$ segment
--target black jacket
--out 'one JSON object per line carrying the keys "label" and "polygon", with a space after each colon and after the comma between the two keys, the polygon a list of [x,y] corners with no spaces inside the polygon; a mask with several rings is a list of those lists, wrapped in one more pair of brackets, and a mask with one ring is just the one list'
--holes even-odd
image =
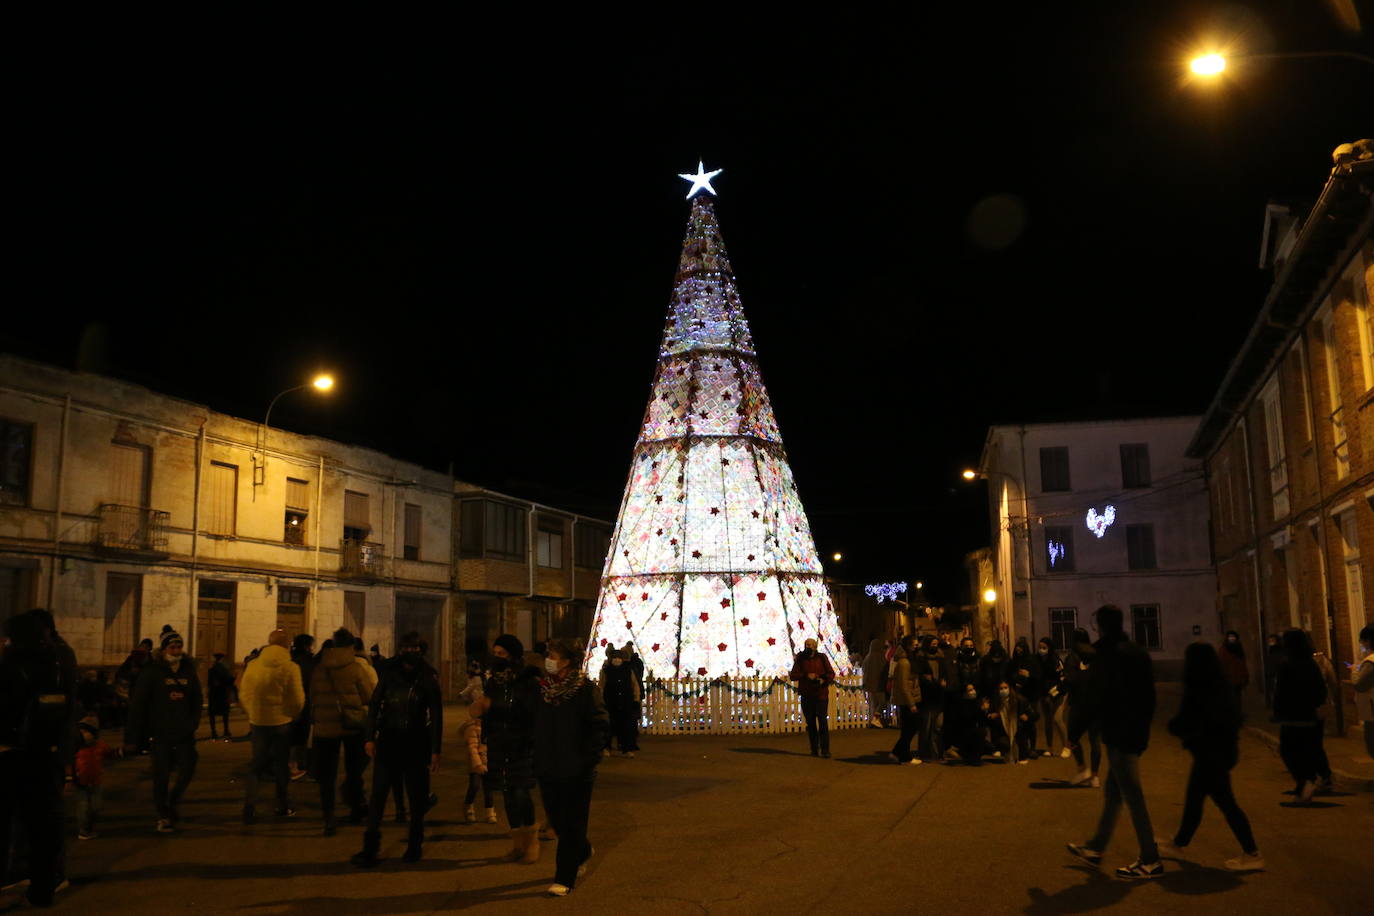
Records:
{"label": "black jacket", "polygon": [[482,737],[488,747],[488,783],[493,789],[530,788],[534,783],[532,763],[534,726],[539,702],[538,670],[531,667],[497,670],[485,681],[484,694],[491,704],[482,718]]}
{"label": "black jacket", "polygon": [[1183,746],[1196,756],[1219,760],[1228,768],[1234,766],[1238,755],[1238,735],[1242,720],[1240,707],[1233,691],[1224,680],[1208,687],[1192,688],[1186,687],[1177,715],[1168,722],[1169,733],[1182,739]]}
{"label": "black jacket", "polygon": [[[1035,654],[1017,645],[1007,666],[1007,676],[1013,688],[1026,700],[1033,703],[1042,695],[1042,673],[1039,661]],[[1027,672],[1024,676],[1018,672],[1023,670]],[[1015,654],[1021,649],[1021,654]]]}
{"label": "black jacket", "polygon": [[606,742],[609,729],[609,718],[598,687],[592,681],[584,680],[572,693],[562,697],[551,697],[551,691],[542,688],[534,732],[534,770],[538,778],[559,781],[575,781],[592,780]]}
{"label": "black jacket", "polygon": [[139,745],[148,737],[162,741],[184,741],[193,739],[202,714],[203,694],[194,659],[183,654],[177,670],[173,671],[161,650],[157,650],[140,673],[131,696],[125,731],[125,745]]}
{"label": "black jacket", "polygon": [[1146,651],[1121,634],[1117,640],[1102,639],[1094,644],[1096,654],[1090,667],[1082,701],[1072,707],[1069,734],[1070,743],[1075,743],[1092,724],[1098,724],[1104,744],[1137,755],[1147,749],[1156,701],[1151,659]]}
{"label": "black jacket", "polygon": [[921,691],[920,708],[925,711],[938,712],[944,709],[946,687],[940,683],[943,677],[943,659],[938,655],[931,655],[924,652],[915,655],[911,661],[913,674]]}
{"label": "black jacket", "polygon": [[[74,670],[68,669],[51,645],[44,645],[26,652],[9,645],[0,656],[0,746],[37,751],[59,750],[64,756],[76,708]],[[20,787],[6,786],[2,791],[18,791]]]}
{"label": "black jacket", "polygon": [[438,753],[442,743],[443,716],[442,695],[436,671],[421,658],[413,667],[405,666],[399,656],[384,663],[377,686],[370,701],[364,735],[366,741],[375,741],[380,745],[392,742],[403,743],[408,750]]}
{"label": "black jacket", "polygon": [[980,658],[979,681],[978,693],[982,696],[996,697],[999,682],[1007,678],[1007,670],[1009,659],[1005,652],[995,655],[991,651]]}
{"label": "black jacket", "polygon": [[957,686],[961,690],[970,684],[974,685],[976,691],[979,686],[980,657],[975,649],[966,649],[961,647],[955,651],[955,658],[954,662],[957,673]]}
{"label": "black jacket", "polygon": [[1287,659],[1279,665],[1273,700],[1273,717],[1277,723],[1315,723],[1317,719],[1317,708],[1325,702],[1327,695],[1325,682],[1314,660],[1309,657],[1295,662]]}
{"label": "black jacket", "polygon": [[234,676],[224,661],[220,660],[211,665],[207,673],[208,689],[208,712],[212,715],[228,715],[234,681]]}

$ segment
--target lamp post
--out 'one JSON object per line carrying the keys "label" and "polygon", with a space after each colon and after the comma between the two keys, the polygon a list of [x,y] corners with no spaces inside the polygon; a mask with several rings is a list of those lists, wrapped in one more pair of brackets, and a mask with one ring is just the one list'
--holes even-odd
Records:
{"label": "lamp post", "polygon": [[329,373],[322,373],[317,375],[308,383],[288,388],[275,395],[269,404],[263,423],[259,426],[259,441],[254,463],[254,473],[253,484],[255,489],[264,483],[266,458],[265,453],[271,413],[277,402],[286,394],[311,388],[321,393],[330,392],[334,386],[334,378]]}
{"label": "lamp post", "polygon": [[[1034,633],[1034,612],[1032,600],[1032,583],[1034,564],[1030,528],[1029,502],[1027,489],[1024,481],[1006,472],[965,469],[961,475],[965,481],[981,480],[986,481],[995,478],[1015,481],[1020,491],[1023,511],[1021,517],[1024,536],[1024,545],[1026,560],[1025,595],[1027,602],[1028,618],[1032,637]],[[1014,587],[1015,563],[1013,550],[1011,569],[1007,570],[1007,582],[1012,583],[1011,594],[1008,599],[1007,634],[1009,643],[1015,639],[1015,601],[1017,594]],[[994,589],[988,588],[982,596],[985,603],[996,608],[999,596]],[[1007,531],[1012,531],[1016,525],[1015,516],[1008,514]]]}

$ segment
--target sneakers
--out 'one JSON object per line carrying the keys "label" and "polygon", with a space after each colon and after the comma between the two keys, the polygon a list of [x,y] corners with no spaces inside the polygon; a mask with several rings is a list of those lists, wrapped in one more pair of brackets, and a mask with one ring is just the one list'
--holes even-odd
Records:
{"label": "sneakers", "polygon": [[1083,770],[1074,777],[1070,784],[1075,787],[1083,787],[1089,785],[1093,778],[1092,774],[1087,770]]}
{"label": "sneakers", "polygon": [[1022,758],[1015,761],[1019,765],[1026,765],[1031,761],[1027,758]]}
{"label": "sneakers", "polygon": [[1090,784],[1091,788],[1101,788],[1101,783],[1099,778],[1095,775],[1091,777]]}
{"label": "sneakers", "polygon": [[93,831],[79,831],[76,837],[80,840],[87,840],[96,838],[97,834]]}
{"label": "sneakers", "polygon": [[918,766],[924,763],[923,759],[919,757],[913,757],[912,759],[906,762],[906,765],[913,766]]}
{"label": "sneakers", "polygon": [[1306,803],[1312,801],[1317,789],[1317,783],[1314,781],[1309,781],[1304,783],[1297,796],[1299,801]]}
{"label": "sneakers", "polygon": [[[636,751],[627,751],[623,754],[626,758],[633,759],[636,755]],[[828,754],[824,755],[828,757]]]}
{"label": "sneakers", "polygon": [[1066,848],[1070,853],[1086,863],[1095,867],[1100,866],[1102,859],[1102,853],[1079,844],[1068,843]]}
{"label": "sneakers", "polygon": [[1267,867],[1260,851],[1256,851],[1254,854],[1244,853],[1239,857],[1225,860],[1224,867],[1228,870],[1234,872],[1246,872],[1263,871]]}
{"label": "sneakers", "polygon": [[1161,877],[1165,872],[1161,861],[1145,864],[1137,860],[1130,865],[1116,869],[1115,876],[1121,879],[1147,879]]}
{"label": "sneakers", "polygon": [[995,750],[991,755],[993,758],[998,759],[1002,758],[1002,752],[999,750]]}
{"label": "sneakers", "polygon": [[493,824],[497,823],[497,814],[495,808],[487,808],[485,821],[489,824]]}
{"label": "sneakers", "polygon": [[174,832],[172,821],[167,818],[161,818],[157,821],[155,829],[157,833],[168,834]]}
{"label": "sneakers", "polygon": [[1066,759],[1072,756],[1071,752],[1068,747],[1061,748],[1060,757]]}
{"label": "sneakers", "polygon": [[466,805],[464,812],[464,822],[470,824],[476,822],[476,813],[473,805]]}
{"label": "sneakers", "polygon": [[558,897],[562,897],[567,896],[572,889],[567,886],[559,883],[555,883],[550,886],[547,891],[549,896]]}
{"label": "sneakers", "polygon": [[1170,840],[1162,838],[1156,837],[1155,842],[1158,856],[1166,856],[1170,858],[1177,859],[1181,858],[1183,854],[1182,849]]}

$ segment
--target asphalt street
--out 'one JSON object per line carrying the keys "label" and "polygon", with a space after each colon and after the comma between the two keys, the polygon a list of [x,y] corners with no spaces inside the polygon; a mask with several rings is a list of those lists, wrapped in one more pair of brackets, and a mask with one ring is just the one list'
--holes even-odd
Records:
{"label": "asphalt street", "polygon": [[[878,755],[897,736],[893,730],[836,732],[831,761],[808,756],[805,736],[644,738],[640,756],[603,763],[594,799],[591,835],[596,850],[587,875],[567,899],[543,896],[552,878],[552,843],[544,843],[544,861],[528,867],[496,861],[509,844],[504,825],[462,823],[461,798],[467,775],[456,744],[447,748],[423,861],[410,866],[400,861],[405,829],[387,820],[381,867],[360,871],[347,862],[360,845],[361,827],[342,826],[336,838],[321,837],[316,785],[305,780],[292,785],[297,817],[241,825],[241,772],[248,755],[248,742],[203,742],[200,770],[184,805],[182,830],[169,836],[155,834],[147,759],[114,762],[107,771],[105,813],[94,840],[68,839],[71,888],[59,896],[58,910],[108,913],[156,910],[300,914],[424,913],[445,911],[676,914],[878,914],[929,910],[977,913],[1188,913],[1211,912],[1334,914],[1370,913],[1369,864],[1374,842],[1374,793],[1359,787],[1299,808],[1280,792],[1291,785],[1272,747],[1247,733],[1234,783],[1268,863],[1268,872],[1238,876],[1220,868],[1238,849],[1218,812],[1210,807],[1186,859],[1166,859],[1166,877],[1133,885],[1106,876],[1136,854],[1128,817],[1123,817],[1101,873],[1068,857],[1063,844],[1088,838],[1100,807],[1100,790],[1067,788],[1073,762],[1055,757],[1020,766],[897,766]],[[1156,834],[1171,835],[1180,814],[1188,757],[1159,727],[1141,766]],[[270,786],[264,784],[258,811],[270,810]]]}

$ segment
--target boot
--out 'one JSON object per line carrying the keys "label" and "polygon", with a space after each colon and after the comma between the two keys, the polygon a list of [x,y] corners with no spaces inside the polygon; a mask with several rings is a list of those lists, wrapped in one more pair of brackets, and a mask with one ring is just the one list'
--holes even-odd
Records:
{"label": "boot", "polygon": [[364,845],[362,850],[353,856],[350,860],[353,865],[360,867],[371,867],[378,864],[378,854],[380,847],[380,831],[367,830],[364,834]]}
{"label": "boot", "polygon": [[486,808],[486,823],[495,824],[498,822],[496,810],[493,806]]}
{"label": "boot", "polygon": [[470,804],[465,806],[464,815],[464,821],[470,824],[476,822],[476,813],[473,805]]}
{"label": "boot", "polygon": [[542,841],[556,841],[558,837],[556,832],[552,826],[547,824],[540,827],[538,831],[538,839]]}
{"label": "boot", "polygon": [[519,864],[534,864],[540,860],[541,848],[537,836],[537,827],[531,826],[520,829],[524,836],[522,843],[523,854],[519,860]]}
{"label": "boot", "polygon": [[524,856],[526,851],[524,847],[526,842],[524,828],[516,828],[511,830],[511,834],[512,846],[511,850],[502,857],[505,861],[515,862],[521,860]]}

